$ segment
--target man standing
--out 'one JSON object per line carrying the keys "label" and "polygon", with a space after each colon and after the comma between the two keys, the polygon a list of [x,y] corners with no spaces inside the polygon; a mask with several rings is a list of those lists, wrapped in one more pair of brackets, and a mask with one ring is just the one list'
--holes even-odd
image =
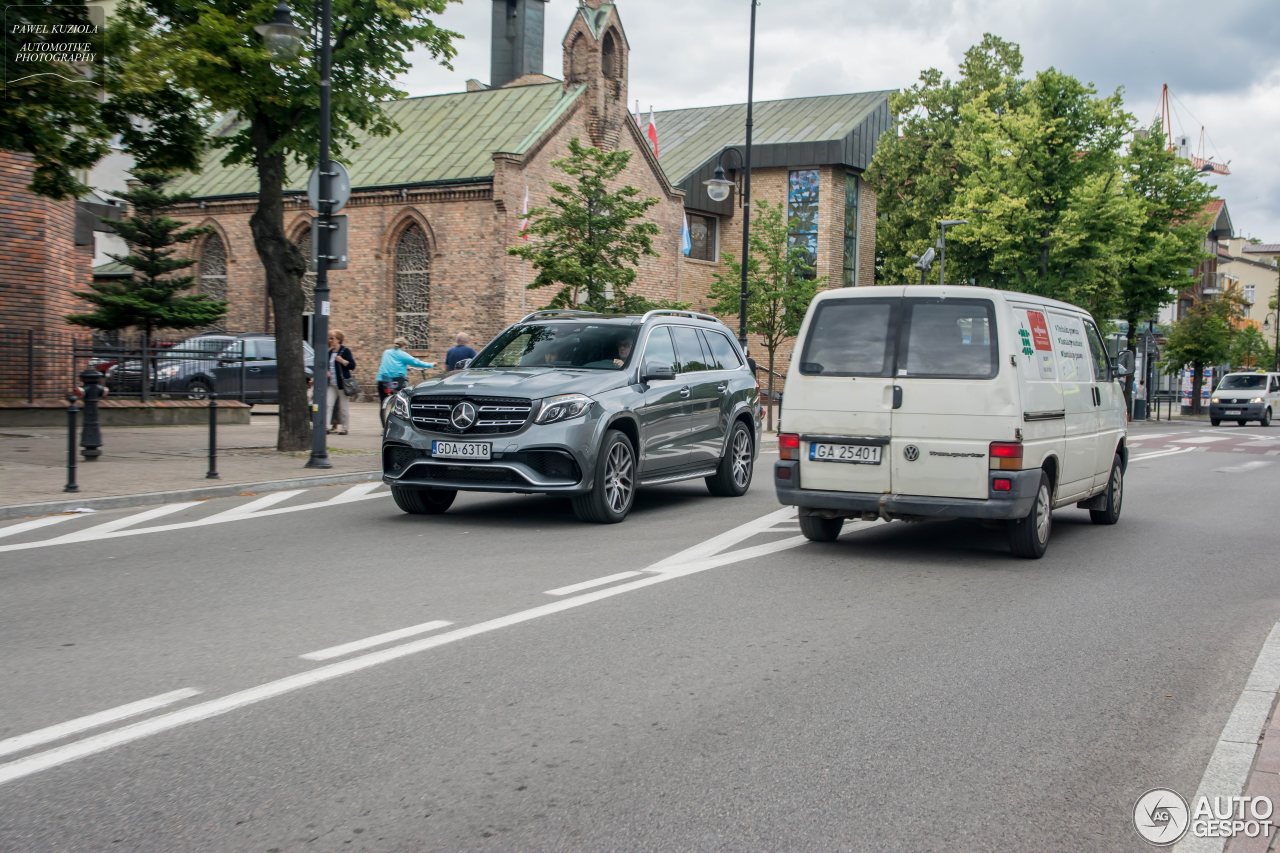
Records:
{"label": "man standing", "polygon": [[469,335],[464,332],[459,332],[455,339],[455,345],[446,352],[446,369],[451,371],[457,368],[458,362],[475,357],[476,351],[469,345],[470,341]]}

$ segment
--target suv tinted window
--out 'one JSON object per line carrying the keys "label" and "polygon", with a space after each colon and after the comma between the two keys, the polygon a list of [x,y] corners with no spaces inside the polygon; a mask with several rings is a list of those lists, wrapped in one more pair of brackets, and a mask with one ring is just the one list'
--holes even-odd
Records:
{"label": "suv tinted window", "polygon": [[998,372],[997,350],[994,332],[994,310],[990,301],[948,299],[944,301],[911,300],[906,340],[896,369],[899,375],[914,376],[985,378],[994,376]]}
{"label": "suv tinted window", "polygon": [[733,345],[725,335],[717,331],[707,330],[702,330],[705,340],[709,347],[712,358],[713,368],[720,369],[737,369],[742,363]]}
{"label": "suv tinted window", "polygon": [[893,357],[894,301],[866,299],[832,300],[821,301],[811,324],[801,358],[800,373],[812,375],[864,376],[891,376]]}
{"label": "suv tinted window", "polygon": [[700,371],[709,369],[697,329],[685,326],[671,326],[670,330],[674,339],[679,360],[679,372],[686,373]]}
{"label": "suv tinted window", "polygon": [[254,346],[252,357],[262,360],[276,360],[276,347],[274,338],[270,339],[257,339],[253,342]]}
{"label": "suv tinted window", "polygon": [[667,326],[660,326],[653,329],[649,336],[644,355],[643,366],[646,370],[653,366],[669,366],[678,368],[678,361]]}

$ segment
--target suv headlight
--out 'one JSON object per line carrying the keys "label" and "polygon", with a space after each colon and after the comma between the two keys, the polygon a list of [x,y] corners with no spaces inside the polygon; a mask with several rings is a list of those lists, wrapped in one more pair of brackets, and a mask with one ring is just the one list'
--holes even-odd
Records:
{"label": "suv headlight", "polygon": [[544,399],[535,419],[535,423],[544,424],[569,419],[583,415],[594,401],[589,397],[581,394],[574,393],[554,396]]}
{"label": "suv headlight", "polygon": [[410,398],[405,391],[399,391],[394,397],[392,403],[391,414],[408,420],[410,416],[409,402]]}

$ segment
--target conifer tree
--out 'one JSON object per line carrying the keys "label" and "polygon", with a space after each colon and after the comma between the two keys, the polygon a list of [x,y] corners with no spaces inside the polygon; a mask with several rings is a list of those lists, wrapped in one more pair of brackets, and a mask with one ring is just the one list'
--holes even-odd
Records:
{"label": "conifer tree", "polygon": [[148,342],[156,329],[185,329],[211,325],[221,319],[226,311],[226,302],[198,293],[185,293],[195,282],[195,276],[174,274],[192,266],[196,261],[176,254],[178,248],[209,232],[209,228],[184,228],[182,223],[165,214],[173,205],[186,200],[189,196],[164,192],[170,175],[160,170],[135,170],[129,192],[120,195],[129,203],[132,215],[111,225],[130,247],[128,255],[109,255],[114,260],[134,269],[131,278],[92,283],[90,291],[75,294],[95,306],[91,312],[67,315],[69,323],[102,330],[140,329]]}

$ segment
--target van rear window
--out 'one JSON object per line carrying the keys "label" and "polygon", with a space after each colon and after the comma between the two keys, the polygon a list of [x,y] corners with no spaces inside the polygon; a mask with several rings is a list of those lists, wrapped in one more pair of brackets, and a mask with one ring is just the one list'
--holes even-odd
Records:
{"label": "van rear window", "polygon": [[801,357],[801,374],[847,376],[892,376],[893,335],[895,307],[901,300],[846,299],[819,302]]}
{"label": "van rear window", "polygon": [[987,300],[954,300],[938,301],[910,300],[910,313],[905,325],[908,334],[898,360],[898,375],[949,378],[987,378],[995,376],[998,371],[998,351],[994,329],[993,305]]}

